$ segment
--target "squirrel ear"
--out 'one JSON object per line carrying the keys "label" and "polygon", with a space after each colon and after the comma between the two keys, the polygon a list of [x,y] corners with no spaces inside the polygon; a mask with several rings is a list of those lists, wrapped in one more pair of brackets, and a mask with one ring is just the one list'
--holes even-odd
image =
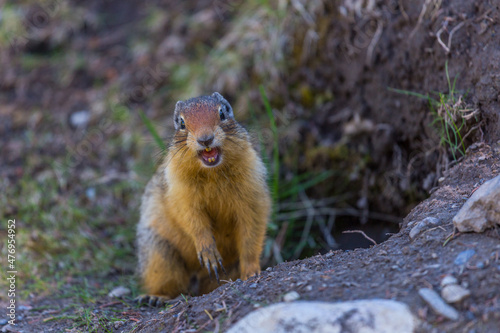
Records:
{"label": "squirrel ear", "polygon": [[233,110],[230,104],[220,93],[216,92],[215,91],[212,95],[212,97],[214,97],[220,102],[225,105],[227,110],[228,116],[234,118]]}
{"label": "squirrel ear", "polygon": [[182,101],[177,101],[176,105],[175,106],[175,112],[178,112],[180,109],[181,108],[184,106],[184,102]]}
{"label": "squirrel ear", "polygon": [[218,92],[214,92],[212,95],[212,97],[214,97],[220,101],[224,101],[225,100],[223,96]]}
{"label": "squirrel ear", "polygon": [[174,115],[174,124],[175,130],[178,130],[180,128],[179,117],[180,110],[183,108],[185,103],[182,101],[178,101],[175,106]]}

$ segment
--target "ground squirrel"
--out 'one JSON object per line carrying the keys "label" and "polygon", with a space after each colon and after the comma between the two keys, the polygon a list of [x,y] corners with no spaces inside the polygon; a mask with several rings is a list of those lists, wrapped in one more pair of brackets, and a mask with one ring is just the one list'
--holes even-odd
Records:
{"label": "ground squirrel", "polygon": [[234,118],[232,107],[218,92],[176,103],[174,115],[175,133],[168,152],[157,171],[148,184],[142,199],[141,214],[137,230],[137,239],[139,271],[147,295],[140,296],[138,301],[158,305],[183,293],[197,295],[209,292],[217,287],[219,280],[219,267],[225,272],[224,279],[245,279],[260,272],[259,258],[262,251],[267,222],[270,216],[271,202],[266,180],[266,169],[261,159],[249,140],[249,134]]}

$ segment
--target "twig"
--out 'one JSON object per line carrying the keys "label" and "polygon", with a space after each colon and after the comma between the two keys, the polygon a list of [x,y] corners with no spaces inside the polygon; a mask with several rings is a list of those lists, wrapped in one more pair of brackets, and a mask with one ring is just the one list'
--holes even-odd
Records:
{"label": "twig", "polygon": [[412,31],[409,36],[410,41],[411,40],[420,26],[427,11],[427,7],[430,2],[430,0],[426,0],[424,3],[420,14],[416,25]]}
{"label": "twig", "polygon": [[465,20],[457,25],[450,31],[448,39],[448,49],[451,49],[451,42],[453,34],[461,28],[465,23]]}
{"label": "twig", "polygon": [[207,314],[211,321],[213,321],[213,316],[207,311],[209,310],[204,309],[204,312]]}
{"label": "twig", "polygon": [[445,247],[447,243],[457,236],[461,234],[460,233],[456,233],[455,226],[452,233],[452,234],[448,236],[443,244],[443,247]]}
{"label": "twig", "polygon": [[405,10],[405,9],[401,0],[398,0],[398,2],[401,12],[403,16],[407,22],[410,22],[410,18],[409,17]]}
{"label": "twig", "polygon": [[436,34],[436,37],[439,44],[444,48],[446,53],[449,53],[450,51],[449,49],[444,43],[441,39],[441,34],[446,28],[448,24],[448,21],[445,21],[442,26],[438,31]]}
{"label": "twig", "polygon": [[315,211],[314,207],[307,196],[303,190],[299,194],[304,203],[306,207],[307,213],[307,218],[306,223],[303,229],[301,237],[298,245],[293,255],[294,258],[298,258],[302,252],[302,251],[305,246],[308,237],[310,232],[311,227],[314,221]]}
{"label": "twig", "polygon": [[371,68],[372,62],[372,58],[374,49],[378,42],[381,36],[383,29],[383,24],[380,19],[377,22],[377,28],[373,37],[369,45],[367,50],[366,65]]}
{"label": "twig", "polygon": [[483,125],[483,119],[480,123],[473,127],[463,136],[462,140],[464,141],[471,133],[479,128]]}
{"label": "twig", "polygon": [[480,188],[481,186],[482,185],[478,186],[472,190],[469,196],[470,198],[474,193],[474,192]]}
{"label": "twig", "polygon": [[454,33],[460,29],[465,23],[464,21],[455,26],[449,33],[448,42],[446,46],[443,41],[441,39],[441,35],[444,30],[446,30],[449,21],[445,21],[442,26],[439,30],[436,35],[438,42],[444,49],[446,53],[450,53],[451,48],[451,44],[452,38]]}
{"label": "twig", "polygon": [[327,244],[330,249],[335,248],[338,246],[338,245],[335,240],[332,236],[331,233],[331,229],[328,229],[328,228],[322,216],[319,216],[317,220],[318,224],[320,228],[324,238],[327,243]]}
{"label": "twig", "polygon": [[347,231],[343,231],[343,233],[359,233],[363,235],[366,239],[370,241],[375,245],[377,245],[377,244],[373,239],[366,235],[363,231],[359,230],[345,230]]}
{"label": "twig", "polygon": [[113,302],[112,302],[100,305],[99,308],[103,308],[112,306],[122,304],[122,302],[120,301],[115,301]]}

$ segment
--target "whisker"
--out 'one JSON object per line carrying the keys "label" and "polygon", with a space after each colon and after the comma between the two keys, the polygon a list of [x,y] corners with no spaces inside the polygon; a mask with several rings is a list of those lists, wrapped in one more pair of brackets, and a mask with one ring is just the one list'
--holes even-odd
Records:
{"label": "whisker", "polygon": [[187,145],[186,145],[178,147],[175,151],[174,151],[172,155],[167,162],[166,166],[168,166],[170,163],[174,158],[181,150],[185,150],[186,151],[188,149]]}
{"label": "whisker", "polygon": [[239,147],[243,150],[244,148],[237,142],[230,137],[226,137],[227,140],[233,143]]}

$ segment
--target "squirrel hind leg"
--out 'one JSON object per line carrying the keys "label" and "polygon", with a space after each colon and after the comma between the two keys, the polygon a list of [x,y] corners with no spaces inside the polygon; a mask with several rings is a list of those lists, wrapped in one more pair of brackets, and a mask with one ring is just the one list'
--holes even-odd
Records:
{"label": "squirrel hind leg", "polygon": [[179,301],[176,299],[172,299],[166,296],[158,295],[154,295],[142,294],[135,298],[134,301],[135,302],[139,305],[143,305],[145,304],[154,307],[160,307],[164,306],[168,304],[174,304],[172,303]]}
{"label": "squirrel hind leg", "polygon": [[156,297],[160,296],[167,299],[173,299],[182,293],[187,294],[190,284],[190,276],[186,269],[185,263],[175,250],[170,246],[165,246],[165,244],[152,244],[151,249],[140,272],[144,288],[149,297]]}

